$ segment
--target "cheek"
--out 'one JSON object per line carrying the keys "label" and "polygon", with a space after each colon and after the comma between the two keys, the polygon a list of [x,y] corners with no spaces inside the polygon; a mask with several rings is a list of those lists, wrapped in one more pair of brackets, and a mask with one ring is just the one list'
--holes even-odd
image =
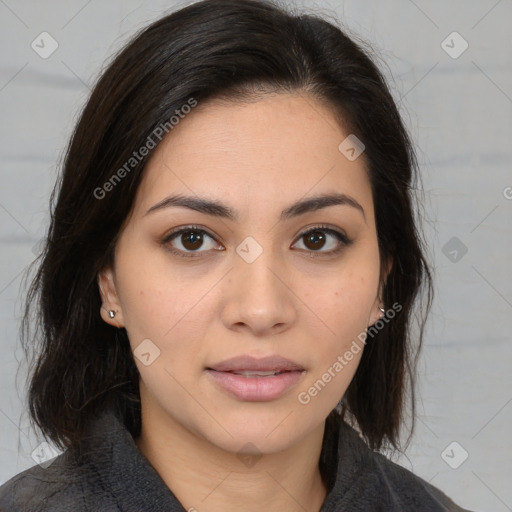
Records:
{"label": "cheek", "polygon": [[126,329],[132,345],[136,346],[144,339],[148,338],[154,341],[158,346],[162,346],[172,340],[176,333],[186,327],[200,308],[198,304],[198,298],[204,295],[208,283],[200,279],[189,281],[185,284],[179,272],[173,271],[163,251],[156,250],[120,253],[116,269],[119,295]]}
{"label": "cheek", "polygon": [[[300,404],[309,406],[319,410],[321,414],[326,415],[336,406],[350,384],[358,367],[365,345],[365,333],[368,322],[368,316],[375,298],[375,289],[364,278],[356,277],[353,282],[349,280],[339,284],[338,289],[331,289],[329,293],[323,294],[315,304],[320,304],[324,301],[324,316],[326,320],[322,329],[326,334],[322,336],[315,335],[315,346],[314,357],[311,361],[311,374],[300,390],[297,398]],[[354,289],[350,284],[360,284]]]}
{"label": "cheek", "polygon": [[348,338],[355,336],[367,328],[370,316],[377,297],[379,276],[376,267],[368,265],[357,268],[349,268],[345,271],[341,271],[337,277],[332,282],[324,293],[317,293],[315,297],[311,298],[312,304],[318,304],[324,312],[324,317],[329,321],[328,325],[333,338],[337,341],[337,345],[347,342]]}
{"label": "cheek", "polygon": [[214,311],[215,293],[214,285],[218,277],[212,273],[200,275],[200,269],[196,269],[194,278],[189,278],[172,268],[165,256],[154,252],[121,259],[116,272],[119,277],[119,291],[126,329],[135,360],[142,378],[157,395],[159,389],[173,389],[177,394],[181,387],[178,382],[192,390],[193,383],[203,370],[201,363],[207,359],[209,347],[205,343],[205,332],[213,321],[212,316]]}
{"label": "cheek", "polygon": [[[378,292],[379,274],[379,260],[373,253],[369,252],[366,258],[355,259],[337,274],[331,281],[327,288],[309,293],[309,303],[314,305],[323,326],[321,332],[324,333],[316,338],[317,348],[315,362],[316,371],[314,377],[322,379],[322,381],[329,380],[329,375],[324,374],[329,371],[331,380],[337,384],[329,387],[339,390],[348,385],[357,368],[365,346],[365,335]],[[337,378],[332,378],[333,373]]]}

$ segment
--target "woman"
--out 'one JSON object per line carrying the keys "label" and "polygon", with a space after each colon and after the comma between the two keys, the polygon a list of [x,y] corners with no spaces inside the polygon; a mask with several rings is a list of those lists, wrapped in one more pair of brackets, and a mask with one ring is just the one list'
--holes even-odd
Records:
{"label": "woman", "polygon": [[[64,453],[14,477],[0,489],[2,511],[219,511],[462,510],[439,490],[376,452],[399,447],[408,388],[414,409],[414,362],[421,343],[410,335],[412,313],[417,300],[424,320],[431,301],[431,279],[415,220],[412,199],[416,168],[414,150],[382,75],[366,53],[340,30],[318,17],[292,14],[268,2],[249,0],[203,0],[163,18],[142,31],[113,60],[96,85],[72,136],[57,189],[45,251],[27,299],[25,345],[29,353],[32,339],[41,340],[30,382],[29,401],[32,420]],[[38,308],[39,332],[31,333],[27,321],[34,305]]]}

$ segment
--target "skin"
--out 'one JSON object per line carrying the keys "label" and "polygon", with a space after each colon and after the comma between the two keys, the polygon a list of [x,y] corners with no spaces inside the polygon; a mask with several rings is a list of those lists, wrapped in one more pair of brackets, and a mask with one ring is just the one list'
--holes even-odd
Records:
{"label": "skin", "polygon": [[[162,140],[148,163],[131,212],[122,229],[116,248],[113,268],[106,268],[97,276],[103,302],[101,314],[106,323],[126,328],[133,351],[147,338],[161,353],[147,366],[134,357],[141,376],[142,434],[135,442],[186,509],[216,511],[319,511],[327,492],[318,469],[325,419],[342,397],[359,365],[362,349],[306,406],[298,401],[298,393],[307,391],[348,348],[357,336],[381,317],[379,295],[382,279],[371,189],[363,156],[350,162],[337,148],[349,133],[337,124],[329,109],[310,95],[282,93],[243,103],[211,101],[194,109]],[[205,371],[206,367],[243,353],[259,357],[276,354],[295,361],[306,369],[298,384],[274,401],[246,402],[227,394]],[[162,208],[146,214],[148,209],[170,195],[178,193],[218,200],[239,212],[238,222],[179,207]],[[298,200],[333,192],[344,193],[357,201],[365,212],[347,204],[330,206],[283,221],[279,220],[280,212]],[[165,244],[159,243],[172,229],[195,224],[208,231],[192,259],[172,254],[170,248],[193,254],[195,248],[180,235]],[[317,248],[301,234],[320,223],[345,233],[353,242],[346,246],[324,231],[326,241]],[[250,235],[264,251],[249,264],[235,250]],[[249,463],[242,461],[241,453],[258,456]],[[112,320],[106,312],[111,309],[118,312]],[[341,252],[328,254],[340,246]]]}

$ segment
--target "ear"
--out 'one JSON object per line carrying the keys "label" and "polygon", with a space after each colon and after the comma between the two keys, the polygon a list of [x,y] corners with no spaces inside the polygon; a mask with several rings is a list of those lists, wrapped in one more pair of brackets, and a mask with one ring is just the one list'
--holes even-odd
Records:
{"label": "ear", "polygon": [[[99,273],[97,278],[102,304],[100,310],[100,315],[105,322],[115,327],[124,327],[124,321],[123,314],[116,288],[114,271],[110,267],[106,267]],[[109,314],[109,310],[115,312],[115,315],[112,319]]]}
{"label": "ear", "polygon": [[383,318],[385,314],[379,308],[385,309],[389,305],[384,304],[383,299],[383,291],[386,281],[391,270],[393,265],[393,261],[392,257],[388,257],[390,258],[381,261],[380,278],[379,289],[378,294],[372,307],[372,310],[369,321],[370,322],[368,326],[375,324],[379,319]]}

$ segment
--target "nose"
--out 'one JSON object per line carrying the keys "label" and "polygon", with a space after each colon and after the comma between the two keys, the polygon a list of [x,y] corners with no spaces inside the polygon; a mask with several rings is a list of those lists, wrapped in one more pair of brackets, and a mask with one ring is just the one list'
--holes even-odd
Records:
{"label": "nose", "polygon": [[252,263],[237,254],[234,260],[234,266],[226,280],[224,294],[226,301],[223,306],[222,319],[228,329],[240,331],[247,330],[254,336],[262,337],[279,333],[289,329],[296,320],[296,304],[298,300],[289,275],[284,266],[279,264],[270,250],[264,250]]}

